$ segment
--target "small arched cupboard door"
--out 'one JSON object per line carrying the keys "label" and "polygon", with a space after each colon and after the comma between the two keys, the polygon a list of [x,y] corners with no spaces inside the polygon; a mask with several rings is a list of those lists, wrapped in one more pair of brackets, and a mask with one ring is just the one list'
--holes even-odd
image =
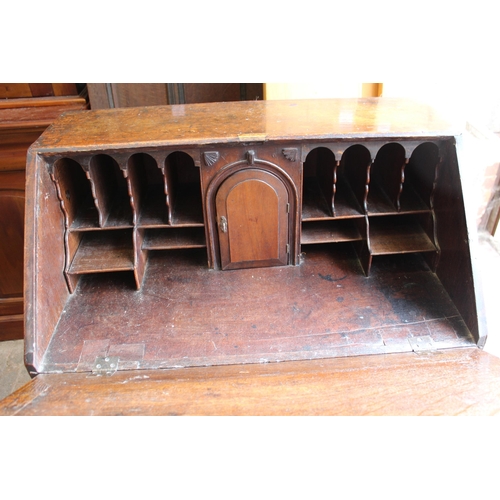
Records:
{"label": "small arched cupboard door", "polygon": [[288,192],[283,182],[275,175],[262,169],[252,168],[238,171],[227,178],[218,189],[216,197],[216,210],[221,266],[222,270],[287,265],[289,261],[289,207]]}

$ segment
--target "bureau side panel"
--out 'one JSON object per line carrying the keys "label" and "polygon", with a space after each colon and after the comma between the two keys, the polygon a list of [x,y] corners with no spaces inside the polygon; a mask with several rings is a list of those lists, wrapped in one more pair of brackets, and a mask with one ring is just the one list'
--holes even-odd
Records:
{"label": "bureau side panel", "polygon": [[461,175],[463,169],[459,164],[460,157],[457,153],[457,147],[450,141],[446,146],[444,163],[440,167],[434,200],[435,204],[437,236],[441,251],[439,262],[436,272],[441,282],[455,304],[466,324],[479,346],[483,346],[486,339],[486,330],[483,317],[482,298],[482,292],[479,282],[479,276],[473,265],[473,259],[476,229],[472,220],[468,222],[467,213],[466,178]]}
{"label": "bureau side panel", "polygon": [[42,359],[69,295],[63,272],[65,263],[64,246],[64,222],[55,187],[51,179],[45,162],[33,149],[28,152],[26,195],[25,246],[25,362],[31,373],[43,372]]}

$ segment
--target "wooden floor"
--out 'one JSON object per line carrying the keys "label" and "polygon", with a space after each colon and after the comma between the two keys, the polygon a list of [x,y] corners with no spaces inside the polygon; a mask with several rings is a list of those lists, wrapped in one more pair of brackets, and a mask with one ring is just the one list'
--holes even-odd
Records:
{"label": "wooden floor", "polygon": [[7,396],[31,380],[29,375],[24,365],[24,340],[0,341],[0,401]]}
{"label": "wooden floor", "polygon": [[271,362],[413,351],[416,339],[423,338],[437,349],[475,345],[453,304],[436,277],[419,255],[401,255],[375,258],[370,276],[366,277],[350,244],[337,246],[308,245],[301,265],[230,271],[214,271],[207,268],[205,250],[152,252],[141,290],[137,291],[131,275],[117,273],[85,276],[68,302],[43,362],[43,372],[91,371],[97,356],[116,356],[120,359],[119,370],[167,368]]}

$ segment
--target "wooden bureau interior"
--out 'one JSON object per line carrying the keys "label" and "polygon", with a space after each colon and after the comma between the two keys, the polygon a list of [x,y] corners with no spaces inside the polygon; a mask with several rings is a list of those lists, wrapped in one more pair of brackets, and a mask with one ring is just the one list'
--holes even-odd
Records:
{"label": "wooden bureau interior", "polygon": [[407,101],[377,98],[298,101],[258,101],[135,108],[68,113],[51,126],[31,148],[28,157],[26,224],[26,364],[32,374],[94,370],[97,359],[114,358],[119,370],[165,368],[282,361],[464,347],[484,344],[480,292],[476,283],[457,152],[457,133],[425,106]]}

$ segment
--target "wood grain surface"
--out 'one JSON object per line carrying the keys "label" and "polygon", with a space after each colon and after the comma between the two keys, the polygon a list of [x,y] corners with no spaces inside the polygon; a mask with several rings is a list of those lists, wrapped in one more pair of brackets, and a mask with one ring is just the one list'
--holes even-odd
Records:
{"label": "wood grain surface", "polygon": [[[60,150],[96,151],[105,145],[107,149],[126,146],[175,146],[257,141],[335,139],[387,137],[414,138],[452,136],[461,132],[438,117],[431,108],[416,102],[397,99],[367,98],[355,99],[285,101],[251,101],[216,103],[204,103],[170,106],[155,106],[139,108],[120,108],[67,115],[47,131],[37,144],[38,151],[49,150],[54,153]],[[85,134],[80,132],[85,126]]]}
{"label": "wood grain surface", "polygon": [[90,371],[97,356],[118,355],[120,371],[135,368],[146,369],[293,360],[412,351],[411,340],[427,335],[436,349],[474,345],[474,341],[452,303],[443,291],[435,276],[418,256],[381,257],[374,265],[371,276],[366,278],[349,246],[331,248],[311,244],[300,266],[272,267],[215,272],[206,268],[206,249],[151,251],[141,290],[136,290],[131,273],[107,273],[82,276],[78,286],[65,305],[41,364],[41,372],[74,371]]}
{"label": "wood grain surface", "polygon": [[276,363],[162,370],[118,372],[110,376],[97,376],[84,373],[39,375],[27,385],[0,402],[0,415],[345,415],[350,416],[373,415],[500,415],[500,359],[473,347],[416,354],[412,353]]}

